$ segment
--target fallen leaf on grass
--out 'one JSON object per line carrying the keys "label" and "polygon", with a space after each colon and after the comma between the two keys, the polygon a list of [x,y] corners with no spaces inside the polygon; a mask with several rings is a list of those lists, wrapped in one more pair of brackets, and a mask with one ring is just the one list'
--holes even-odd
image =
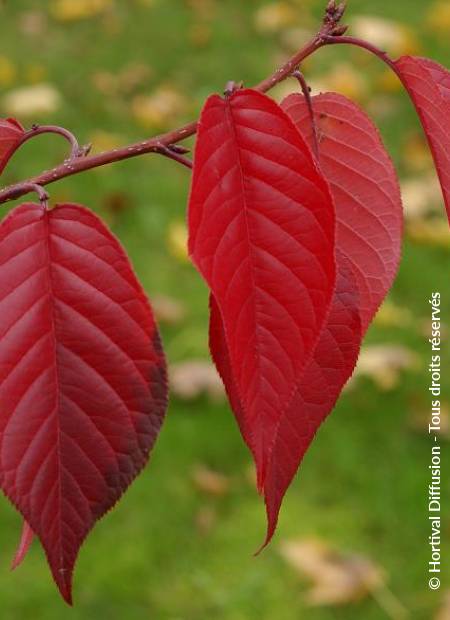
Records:
{"label": "fallen leaf on grass", "polygon": [[431,220],[415,220],[407,223],[406,231],[409,238],[414,242],[418,244],[446,249],[450,249],[450,233],[447,219],[435,218]]}
{"label": "fallen leaf on grass", "polygon": [[169,225],[167,236],[167,243],[168,249],[172,256],[173,256],[182,262],[189,262],[188,250],[187,246],[188,242],[188,234],[186,225],[183,221],[174,220]]}
{"label": "fallen leaf on grass", "polygon": [[450,5],[448,0],[439,0],[439,1],[432,3],[428,10],[426,18],[426,25],[428,30],[434,35],[446,35],[450,34]]}
{"label": "fallen leaf on grass", "polygon": [[271,33],[280,31],[284,29],[288,26],[297,23],[298,19],[298,12],[288,3],[283,1],[264,5],[255,12],[254,19],[255,26],[258,31],[264,33]]}
{"label": "fallen leaf on grass", "polygon": [[54,0],[51,4],[50,9],[50,13],[54,19],[62,22],[75,21],[94,17],[102,13],[113,6],[112,0]]}
{"label": "fallen leaf on grass", "polygon": [[440,185],[436,173],[412,177],[404,180],[401,184],[402,197],[405,211],[405,215],[407,219],[414,219],[423,218],[431,214],[438,212],[442,209],[442,195]]}
{"label": "fallen leaf on grass", "polygon": [[152,297],[153,311],[158,322],[175,325],[183,321],[186,315],[186,308],[179,300],[163,295],[156,295]]}
{"label": "fallen leaf on grass", "polygon": [[374,323],[381,327],[395,327],[402,328],[409,327],[414,324],[414,318],[412,312],[407,308],[397,305],[393,301],[387,300],[382,305],[375,316]]}
{"label": "fallen leaf on grass", "polygon": [[[429,436],[429,429],[428,427],[431,421],[431,411],[424,409],[418,411],[414,411],[408,420],[408,425],[410,429],[416,433],[423,434]],[[441,402],[440,421],[440,431],[436,432],[445,440],[450,440],[450,411],[448,403]]]}
{"label": "fallen leaf on grass", "polygon": [[399,384],[401,371],[410,370],[417,370],[420,366],[420,358],[415,352],[401,345],[372,345],[363,347],[353,376],[347,386],[353,387],[354,383],[362,376],[370,378],[377,386],[380,390],[385,391],[394,389]]}
{"label": "fallen leaf on grass", "polygon": [[210,397],[213,401],[217,402],[223,400],[224,396],[224,391],[223,384],[213,364],[209,362],[201,360],[191,360],[171,365],[169,369],[169,377],[172,393],[179,398],[183,400],[193,400],[204,394]]}
{"label": "fallen leaf on grass", "polygon": [[307,603],[312,606],[338,606],[360,601],[370,595],[378,604],[384,613],[384,617],[394,620],[402,620],[408,616],[407,611],[394,595],[387,587],[384,571],[371,560],[361,555],[337,552],[321,541],[313,539],[287,541],[280,546],[280,553],[289,565],[301,575],[311,580],[312,586],[306,595]]}
{"label": "fallen leaf on grass", "polygon": [[423,134],[417,131],[414,131],[409,133],[403,141],[402,148],[402,163],[410,172],[414,173],[427,171],[427,172],[433,169],[433,160],[426,140]]}
{"label": "fallen leaf on grass", "polygon": [[187,103],[185,97],[177,90],[170,86],[161,86],[149,95],[140,95],[135,97],[132,102],[132,113],[135,120],[146,129],[165,126],[164,125],[175,121],[178,116],[186,110]]}
{"label": "fallen leaf on grass", "polygon": [[435,620],[450,620],[450,591],[446,591],[443,595],[442,599],[442,603],[434,619]]}
{"label": "fallen leaf on grass", "polygon": [[192,478],[195,485],[198,490],[209,495],[218,496],[222,496],[228,493],[230,486],[230,481],[228,477],[203,465],[196,466],[192,473]]}
{"label": "fallen leaf on grass", "polygon": [[7,57],[3,55],[0,55],[0,86],[7,87],[11,86],[14,82],[16,78],[17,74],[16,68],[13,62]]}
{"label": "fallen leaf on grass", "polygon": [[285,542],[280,545],[280,552],[285,561],[299,574],[306,577],[312,581],[312,588],[307,592],[306,599],[309,605],[341,605],[361,600],[366,597],[383,583],[384,579],[383,571],[370,560],[360,555],[338,553],[331,549],[323,542],[316,540],[294,540]]}
{"label": "fallen leaf on grass", "polygon": [[61,96],[58,90],[50,84],[46,83],[41,83],[35,85],[16,89],[8,92],[2,99],[2,106],[7,109],[9,114],[16,117],[45,116],[55,113],[59,108],[61,104]]}
{"label": "fallen leaf on grass", "polygon": [[308,82],[313,92],[320,92],[333,91],[338,92],[353,100],[362,101],[366,97],[368,90],[368,84],[366,76],[361,71],[356,69],[352,64],[345,62],[340,62],[335,64],[330,71],[317,77],[317,81]]}
{"label": "fallen leaf on grass", "polygon": [[402,23],[374,16],[356,16],[350,22],[352,36],[370,41],[374,45],[381,48],[386,51],[392,56],[398,56],[410,54],[417,54],[420,50],[419,40],[412,29]]}

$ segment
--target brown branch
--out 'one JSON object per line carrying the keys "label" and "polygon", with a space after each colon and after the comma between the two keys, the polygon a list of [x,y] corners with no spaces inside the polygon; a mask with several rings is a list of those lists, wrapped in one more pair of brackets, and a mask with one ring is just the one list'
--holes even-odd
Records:
{"label": "brown branch", "polygon": [[[19,198],[32,191],[32,187],[38,186],[42,187],[67,177],[102,166],[149,153],[158,153],[175,160],[188,167],[192,165],[190,161],[182,155],[188,151],[177,144],[195,134],[197,129],[197,120],[179,128],[143,141],[92,156],[80,157],[73,157],[56,167],[39,175],[0,190],[0,204]],[[318,49],[329,42],[329,37],[337,36],[342,28],[339,24],[345,9],[343,4],[338,5],[333,0],[328,4],[321,29],[310,41],[273,74],[258,84],[254,88],[265,93],[290,76],[304,60]]]}
{"label": "brown branch", "polygon": [[318,162],[319,160],[319,145],[317,127],[313,108],[311,95],[309,87],[303,74],[300,70],[297,70],[292,73],[292,77],[298,80],[304,97],[307,105],[309,115],[312,128],[313,146],[314,153],[316,156]]}

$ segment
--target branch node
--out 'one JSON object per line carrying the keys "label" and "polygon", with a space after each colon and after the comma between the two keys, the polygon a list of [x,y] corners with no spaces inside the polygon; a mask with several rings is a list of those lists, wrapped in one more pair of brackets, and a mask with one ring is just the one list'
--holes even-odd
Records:
{"label": "branch node", "polygon": [[236,91],[242,89],[243,87],[243,83],[242,81],[238,82],[232,81],[233,80],[229,81],[228,81],[224,90],[224,94],[227,98],[232,96]]}

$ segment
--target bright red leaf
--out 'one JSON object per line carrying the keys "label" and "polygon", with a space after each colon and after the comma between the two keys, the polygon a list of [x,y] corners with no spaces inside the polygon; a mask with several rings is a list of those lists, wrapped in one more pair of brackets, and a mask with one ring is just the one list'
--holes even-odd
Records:
{"label": "bright red leaf", "polygon": [[2,173],[6,165],[12,154],[20,143],[24,135],[25,131],[19,122],[14,119],[9,118],[7,119],[0,119],[0,174]]}
{"label": "bright red leaf", "polygon": [[289,407],[281,419],[277,431],[264,485],[264,493],[268,522],[267,536],[264,545],[268,544],[274,534],[282,501],[285,494],[301,462],[319,427],[332,410],[345,384],[353,372],[359,353],[362,335],[361,320],[359,311],[360,303],[355,275],[349,262],[341,253],[337,251],[337,272],[336,288],[327,322],[323,329],[312,359],[303,373]]}
{"label": "bright red leaf", "polygon": [[429,59],[409,56],[403,56],[395,62],[396,68],[416,108],[429,143],[441,185],[449,221],[450,221],[450,72],[443,66]]}
{"label": "bright red leaf", "polygon": [[0,301],[2,321],[0,345],[0,481],[2,489],[19,510],[43,544],[55,580],[64,598],[71,603],[72,572],[80,546],[95,522],[112,507],[145,464],[162,422],[166,407],[166,369],[159,337],[149,304],[122,247],[96,216],[81,206],[61,205],[49,211],[37,204],[24,204],[12,211],[0,224]]}
{"label": "bright red leaf", "polygon": [[[402,222],[402,204],[397,176],[391,160],[386,152],[377,129],[363,111],[347,98],[335,93],[325,93],[311,99],[317,127],[319,148],[320,166],[330,185],[336,208],[336,246],[348,259],[353,268],[360,293],[360,313],[364,333],[393,283],[397,271],[401,250]],[[292,94],[285,99],[282,105],[309,144],[313,144],[313,132],[305,99],[301,94]]]}
{"label": "bright red leaf", "polygon": [[189,249],[192,259],[212,290],[223,320],[227,347],[237,391],[244,410],[246,439],[252,450],[257,466],[259,488],[263,487],[266,467],[280,418],[290,405],[299,377],[312,354],[328,311],[335,284],[334,243],[334,209],[328,186],[313,159],[310,150],[288,117],[275,102],[257,91],[241,90],[224,99],[214,95],[206,102],[199,124],[189,209]]}
{"label": "bright red leaf", "polygon": [[[262,491],[265,499],[268,523],[265,545],[270,541],[275,531],[282,500],[300,464],[320,425],[332,410],[343,388],[353,371],[359,352],[362,334],[359,310],[359,294],[355,275],[349,261],[338,251],[336,288],[327,322],[322,331],[312,358],[299,379],[289,406],[280,418],[275,434]],[[213,359],[223,380],[234,412],[245,436],[244,415],[235,384],[224,334],[223,324],[218,306],[211,295],[210,306],[210,346]]]}

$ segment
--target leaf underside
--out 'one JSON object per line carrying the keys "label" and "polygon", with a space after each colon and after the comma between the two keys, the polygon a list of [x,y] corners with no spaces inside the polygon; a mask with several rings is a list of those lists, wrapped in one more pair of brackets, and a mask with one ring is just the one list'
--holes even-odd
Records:
{"label": "leaf underside", "polygon": [[[355,274],[360,297],[360,311],[363,335],[393,283],[400,259],[403,215],[399,185],[393,164],[381,140],[378,130],[364,112],[350,100],[336,93],[325,93],[311,98],[318,135],[320,166],[329,183],[336,209],[336,246],[349,261]],[[313,131],[305,98],[298,93],[287,97],[282,103],[283,109],[287,112],[309,144],[313,144]]]}
{"label": "leaf underside", "polygon": [[[22,514],[32,531],[40,538],[56,583],[66,601],[71,602],[72,572],[80,546],[95,522],[112,507],[145,464],[164,417],[167,400],[165,360],[150,306],[120,244],[93,213],[77,205],[60,205],[49,211],[37,204],[24,204],[12,211],[0,224],[0,305],[2,320],[0,343],[0,486]],[[19,547],[17,561],[23,555]]]}

